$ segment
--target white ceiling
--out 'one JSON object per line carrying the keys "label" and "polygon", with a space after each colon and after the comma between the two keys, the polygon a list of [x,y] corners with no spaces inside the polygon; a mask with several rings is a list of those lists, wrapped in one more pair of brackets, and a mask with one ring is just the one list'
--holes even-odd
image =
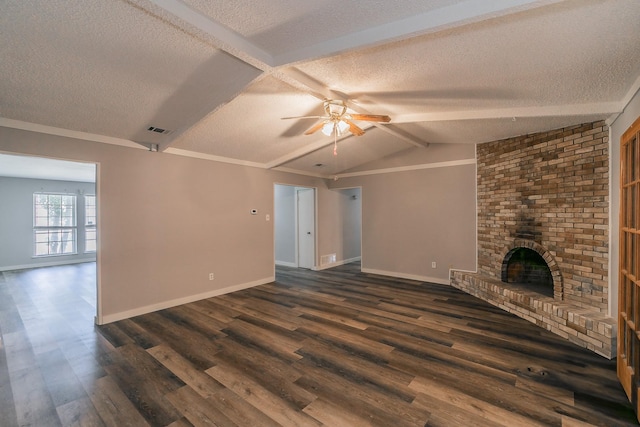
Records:
{"label": "white ceiling", "polygon": [[0,177],[11,177],[67,181],[90,182],[95,182],[96,170],[95,164],[91,163],[83,163],[37,157],[0,154]]}
{"label": "white ceiling", "polygon": [[[407,149],[423,149],[431,144],[478,143],[614,117],[640,87],[640,0],[447,0],[391,2],[387,0],[240,0],[228,1],[186,0],[5,0],[0,3],[0,125],[82,137],[105,142],[159,144],[159,150],[269,168],[279,167],[329,177]],[[350,136],[338,142],[338,156],[333,156],[333,140],[319,133],[304,137],[303,132],[315,123],[313,119],[285,120],[281,117],[321,114],[324,98],[344,99],[355,112],[390,115],[392,123],[369,128],[363,137]],[[168,134],[149,132],[149,125],[169,130]]]}

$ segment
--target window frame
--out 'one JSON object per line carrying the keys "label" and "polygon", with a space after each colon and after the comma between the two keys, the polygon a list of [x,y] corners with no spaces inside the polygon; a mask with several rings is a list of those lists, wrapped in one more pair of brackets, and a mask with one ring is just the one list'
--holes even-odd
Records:
{"label": "window frame", "polygon": [[[33,256],[38,258],[47,257],[78,255],[77,197],[76,194],[70,193],[42,192],[34,192],[32,201],[33,211]],[[50,200],[54,197],[60,197],[60,213],[56,219],[51,210],[52,203]],[[52,252],[53,242],[57,242],[64,248],[64,244],[71,243],[71,250],[62,249],[64,252]],[[65,215],[63,207],[71,207],[71,215]],[[63,204],[65,197],[70,197],[73,202],[69,204]],[[39,202],[38,199],[45,195],[47,199],[46,203]],[[65,224],[65,218],[70,219],[71,225]],[[65,233],[71,233],[71,238],[65,237]],[[43,247],[47,247],[46,253],[40,250]],[[42,210],[47,210],[44,216]],[[47,223],[42,225],[42,219]],[[45,234],[47,237],[42,239]]]}
{"label": "window frame", "polygon": [[[97,253],[97,199],[96,195],[84,195],[84,217],[85,221],[84,228],[84,241],[85,253]],[[89,215],[89,207],[93,207],[93,215]],[[93,249],[88,249],[89,245],[89,242],[93,242]],[[89,233],[93,233],[93,238],[88,237]],[[87,202],[90,200],[94,200],[91,204]],[[93,220],[91,223],[88,218],[92,218]]]}

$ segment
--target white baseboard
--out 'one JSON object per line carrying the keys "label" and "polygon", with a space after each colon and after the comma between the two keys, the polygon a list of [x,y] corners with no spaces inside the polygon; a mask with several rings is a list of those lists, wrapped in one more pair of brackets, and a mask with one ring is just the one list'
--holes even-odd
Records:
{"label": "white baseboard", "polygon": [[356,257],[348,259],[347,259],[335,262],[312,268],[313,271],[319,271],[350,263],[353,262],[360,261],[362,257]]}
{"label": "white baseboard", "polygon": [[102,325],[157,311],[217,296],[245,289],[269,283],[276,281],[274,276],[266,278],[228,287],[172,300],[166,301],[121,312],[102,316],[102,319],[96,319],[96,324]]}
{"label": "white baseboard", "polygon": [[276,260],[275,263],[275,265],[289,267],[297,268],[299,266],[294,262],[289,262]]}
{"label": "white baseboard", "polygon": [[91,262],[95,262],[97,258],[93,257],[91,258],[87,258],[72,260],[62,260],[45,262],[41,262],[30,264],[7,266],[0,266],[0,272],[5,271],[18,270],[22,270],[26,269],[46,267],[66,265],[82,263]]}
{"label": "white baseboard", "polygon": [[447,279],[426,276],[409,274],[380,270],[365,268],[364,267],[360,270],[364,273],[374,274],[379,275],[400,278],[419,281],[446,285],[450,284],[448,277]]}

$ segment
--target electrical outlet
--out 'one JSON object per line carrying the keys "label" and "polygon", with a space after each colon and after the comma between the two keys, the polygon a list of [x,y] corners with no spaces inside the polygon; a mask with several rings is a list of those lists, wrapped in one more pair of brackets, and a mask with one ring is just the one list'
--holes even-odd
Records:
{"label": "electrical outlet", "polygon": [[270,215],[268,214],[267,213],[265,217],[266,221],[270,221]]}
{"label": "electrical outlet", "polygon": [[210,281],[214,280],[214,273],[209,273],[209,279]]}
{"label": "electrical outlet", "polygon": [[435,261],[434,260],[431,264],[431,267],[435,269],[436,267],[437,269],[437,265]]}

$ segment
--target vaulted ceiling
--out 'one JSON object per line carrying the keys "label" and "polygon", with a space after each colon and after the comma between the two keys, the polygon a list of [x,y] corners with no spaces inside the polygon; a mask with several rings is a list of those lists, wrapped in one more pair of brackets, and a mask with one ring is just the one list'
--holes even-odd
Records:
{"label": "vaulted ceiling", "polygon": [[[431,144],[479,143],[591,121],[615,118],[640,86],[640,2],[636,0],[498,0],[402,0],[333,0],[313,1],[291,0],[5,0],[0,3],[0,125],[70,135],[103,142],[157,144],[160,151],[269,168],[282,168],[308,174],[332,176],[408,149],[426,149]],[[319,133],[302,135],[317,119],[281,119],[292,116],[321,115],[323,99],[342,99],[356,112],[390,115],[390,124],[357,123],[367,131],[362,137],[348,136],[337,140],[337,156],[333,155],[334,139]],[[165,129],[165,133],[150,131],[150,127]]]}

